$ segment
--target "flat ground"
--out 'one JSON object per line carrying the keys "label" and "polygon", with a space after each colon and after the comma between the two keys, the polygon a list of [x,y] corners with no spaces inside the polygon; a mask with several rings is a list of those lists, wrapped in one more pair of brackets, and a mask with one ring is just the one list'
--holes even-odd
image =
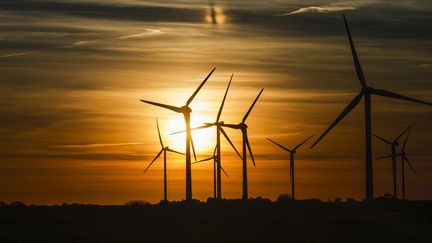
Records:
{"label": "flat ground", "polygon": [[264,200],[256,200],[246,203],[233,201],[186,204],[182,203],[170,203],[166,205],[124,206],[44,206],[10,207],[0,207],[0,242],[367,242],[432,242],[432,202],[423,202],[379,201],[367,204],[357,202],[345,203],[324,203],[317,201],[289,201],[274,203]]}

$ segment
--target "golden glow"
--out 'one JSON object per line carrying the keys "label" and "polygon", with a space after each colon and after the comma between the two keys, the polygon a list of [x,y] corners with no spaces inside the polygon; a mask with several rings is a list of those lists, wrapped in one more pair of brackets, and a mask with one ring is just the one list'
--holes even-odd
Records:
{"label": "golden glow", "polygon": [[[201,155],[204,153],[210,155],[210,151],[213,151],[215,144],[215,135],[214,128],[206,128],[208,129],[203,129],[192,131],[192,135],[197,155],[197,157],[199,153]],[[184,152],[185,148],[185,143],[186,135],[187,134],[183,133],[166,136],[167,146],[174,149]],[[165,121],[168,134],[171,133],[185,130],[185,122],[183,116],[178,115],[166,121]],[[197,127],[203,125],[204,122],[209,122],[215,119],[210,116],[199,114],[193,114],[191,120],[191,128]]]}
{"label": "golden glow", "polygon": [[206,18],[206,22],[216,24],[224,24],[226,21],[226,17],[224,13],[222,8],[213,6],[207,10],[205,20]]}

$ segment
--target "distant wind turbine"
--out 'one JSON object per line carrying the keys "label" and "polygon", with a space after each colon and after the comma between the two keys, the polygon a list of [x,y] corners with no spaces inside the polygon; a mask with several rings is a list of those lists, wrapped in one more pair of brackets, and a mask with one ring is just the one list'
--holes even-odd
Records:
{"label": "distant wind turbine", "polygon": [[393,191],[393,197],[397,199],[397,172],[396,159],[397,157],[396,148],[399,144],[399,140],[407,131],[411,129],[413,125],[412,125],[407,128],[401,133],[392,141],[390,141],[379,136],[375,134],[371,134],[375,137],[385,143],[391,146],[391,153],[390,157],[392,162],[391,166],[392,168]]}
{"label": "distant wind turbine", "polygon": [[216,68],[214,68],[201,83],[196,90],[188,100],[184,106],[180,107],[173,106],[154,102],[145,100],[140,100],[143,102],[170,110],[178,113],[182,113],[184,117],[186,125],[186,145],[185,143],[186,149],[186,200],[191,202],[192,198],[192,186],[191,165],[191,161],[190,148],[192,145],[194,156],[196,161],[196,156],[194,147],[191,135],[190,124],[190,115],[192,110],[189,106],[197,94],[212,74]]}
{"label": "distant wind turbine", "polygon": [[215,146],[212,157],[200,160],[197,161],[192,163],[193,164],[201,163],[206,161],[213,160],[213,180],[214,198],[217,198],[217,191],[218,193],[217,186],[217,181],[221,181],[217,179],[217,167],[218,165],[222,171],[229,179],[229,176],[222,166],[219,166],[220,165],[217,160],[217,146]]}
{"label": "distant wind turbine", "polygon": [[264,89],[262,89],[243,118],[241,122],[238,124],[220,124],[220,126],[235,129],[241,130],[242,134],[242,163],[242,178],[243,176],[242,199],[247,201],[248,197],[248,192],[247,171],[247,155],[246,146],[249,151],[252,161],[255,167],[255,162],[251,147],[249,141],[247,131],[248,126],[245,123],[247,119],[255,105],[257,101],[261,95]]}
{"label": "distant wind turbine", "polygon": [[366,200],[372,200],[374,195],[373,180],[372,153],[372,130],[371,107],[371,95],[376,95],[391,98],[409,101],[428,105],[432,105],[431,103],[408,97],[388,91],[380,89],[377,89],[367,85],[364,76],[351,35],[345,16],[343,15],[345,26],[347,32],[352,54],[356,72],[362,88],[361,90],[330,126],[322,134],[312,145],[311,148],[318,144],[325,135],[349,113],[355,108],[364,96],[365,112],[365,149],[366,147],[365,156],[365,192]]}
{"label": "distant wind turbine", "polygon": [[[408,132],[405,138],[402,148],[401,153],[400,153],[395,156],[399,157],[400,155],[402,161],[401,166],[402,187],[402,199],[405,200],[406,191],[405,180],[405,163],[407,163],[416,176],[417,175],[419,174],[417,172],[411,163],[407,156],[406,147],[409,135],[410,135],[411,130],[408,130]],[[379,158],[382,159],[392,157],[392,155],[387,156],[381,157]]]}
{"label": "distant wind turbine", "polygon": [[[217,186],[217,198],[221,200],[222,195],[221,176],[221,172],[222,168],[221,166],[222,162],[221,157],[221,144],[220,137],[221,133],[230,144],[240,158],[242,159],[241,155],[240,154],[234,145],[225,131],[222,126],[225,123],[222,121],[220,121],[220,119],[226,98],[232,81],[233,75],[231,75],[231,77],[227,87],[220,107],[215,121],[214,123],[205,123],[204,125],[194,128],[190,129],[193,130],[197,130],[207,128],[214,126],[216,126],[216,150],[217,172],[217,178],[216,182]],[[179,131],[171,134],[176,134],[181,133],[186,131]]]}
{"label": "distant wind turbine", "polygon": [[291,187],[291,191],[292,199],[295,200],[295,196],[294,177],[294,160],[296,152],[296,150],[313,137],[314,136],[310,136],[310,137],[306,139],[297,145],[292,149],[289,149],[282,145],[274,141],[269,138],[267,138],[268,140],[281,148],[286,151],[290,153],[290,173]]}
{"label": "distant wind turbine", "polygon": [[406,197],[406,193],[405,168],[405,163],[407,163],[414,173],[416,175],[418,175],[417,171],[414,168],[407,156],[406,147],[409,135],[410,135],[410,131],[408,131],[408,133],[403,144],[401,153],[400,155],[402,159],[402,198],[404,201]]}
{"label": "distant wind turbine", "polygon": [[164,146],[161,136],[159,126],[157,118],[156,120],[158,133],[160,145],[161,145],[161,150],[151,162],[148,166],[143,173],[144,175],[151,166],[159,157],[163,152],[164,160],[164,202],[167,202],[167,180],[166,165],[167,159],[166,154],[168,152],[166,151],[183,155],[185,155],[185,154],[171,149],[167,146]]}

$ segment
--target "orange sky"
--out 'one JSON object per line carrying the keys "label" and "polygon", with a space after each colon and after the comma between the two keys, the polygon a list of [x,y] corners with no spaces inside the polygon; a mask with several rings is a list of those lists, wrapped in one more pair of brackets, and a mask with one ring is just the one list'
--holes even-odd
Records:
{"label": "orange sky", "polygon": [[[142,172],[159,150],[155,118],[159,118],[164,141],[173,149],[185,151],[182,135],[168,135],[184,127],[180,115],[139,102],[143,99],[182,106],[213,66],[218,68],[192,103],[192,126],[213,121],[231,73],[235,76],[220,120],[238,124],[261,88],[265,90],[248,120],[250,140],[257,164],[256,169],[249,163],[249,192],[252,197],[261,196],[274,199],[280,194],[289,192],[289,156],[264,138],[269,137],[291,148],[310,135],[319,136],[350,101],[360,89],[354,70],[340,12],[342,6],[314,1],[284,4],[273,0],[266,5],[259,4],[245,5],[216,1],[218,25],[210,23],[208,5],[192,5],[185,1],[166,3],[128,1],[118,5],[115,1],[105,1],[99,16],[92,15],[93,1],[73,4],[67,1],[54,1],[40,6],[36,0],[31,6],[33,10],[21,11],[19,3],[0,6],[11,9],[0,15],[4,28],[0,32],[0,115],[0,185],[0,201],[20,200],[27,203],[46,204],[69,202],[120,204],[132,199],[158,202],[163,196],[162,158],[144,176]],[[431,36],[424,29],[431,20],[420,1],[404,2],[388,6],[388,1],[357,1],[347,13],[354,39],[367,79],[371,85],[432,102],[430,43]],[[296,198],[362,198],[364,185],[364,160],[363,107],[362,103],[311,151],[309,143],[299,149],[296,162]],[[418,177],[407,171],[407,196],[412,199],[431,199],[432,171],[430,146],[432,114],[430,107],[405,102],[373,97],[373,131],[391,140],[408,125],[415,122],[408,145],[409,158],[419,173]],[[223,139],[223,165],[231,177],[223,179],[222,196],[228,198],[241,198],[241,162]],[[170,200],[184,199],[184,157],[168,154],[168,196]],[[212,163],[193,165],[193,198],[204,200],[213,195]],[[375,196],[390,192],[390,161],[374,161]],[[214,145],[214,129],[194,134],[199,159],[209,157]],[[277,16],[310,6],[323,6],[327,13],[301,13],[285,16]],[[391,149],[377,140],[373,140],[374,157],[388,154]],[[228,132],[240,151],[241,135],[236,131]],[[405,11],[403,18],[398,11]],[[59,8],[66,3],[67,9]]]}

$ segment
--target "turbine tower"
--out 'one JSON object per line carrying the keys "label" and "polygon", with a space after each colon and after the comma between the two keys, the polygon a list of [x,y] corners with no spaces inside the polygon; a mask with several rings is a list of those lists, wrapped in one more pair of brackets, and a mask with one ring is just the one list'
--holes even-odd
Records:
{"label": "turbine tower", "polygon": [[377,159],[389,158],[391,158],[392,177],[393,185],[393,197],[397,199],[397,172],[396,159],[397,157],[396,148],[399,144],[399,140],[407,131],[411,129],[413,125],[412,125],[407,128],[397,137],[392,141],[390,141],[379,136],[375,134],[371,134],[375,137],[385,143],[391,146],[391,155],[389,156],[381,157]]}
{"label": "turbine tower", "polygon": [[[216,182],[217,186],[216,193],[217,191],[217,196],[214,198],[221,199],[222,196],[221,175],[222,166],[221,168],[221,146],[220,135],[222,134],[225,138],[230,144],[240,158],[242,159],[241,155],[240,154],[230,139],[225,131],[222,126],[225,123],[222,121],[220,121],[220,119],[226,98],[232,81],[233,75],[231,75],[231,77],[227,87],[220,107],[216,118],[216,121],[212,123],[205,123],[204,125],[191,129],[192,130],[197,130],[207,128],[214,126],[216,126],[216,157],[217,165],[216,163],[217,168],[216,173],[217,171],[217,178]],[[171,134],[176,134],[181,133],[186,131],[179,131]]]}
{"label": "turbine tower", "polygon": [[242,121],[238,124],[220,124],[220,126],[234,129],[241,130],[242,134],[242,173],[243,180],[242,191],[242,199],[247,201],[248,197],[248,191],[247,170],[247,155],[246,146],[248,150],[252,160],[254,166],[255,166],[255,162],[251,147],[249,142],[247,130],[248,127],[246,123],[245,123],[248,117],[262,93],[264,89],[262,89],[243,118]]}
{"label": "turbine tower", "polygon": [[402,167],[401,165],[402,173],[402,198],[404,201],[406,197],[405,172],[405,163],[407,163],[414,173],[415,175],[419,175],[418,174],[411,163],[407,156],[406,147],[408,139],[409,136],[411,131],[408,131],[408,133],[403,144],[401,153],[398,155],[401,156],[402,162]]}
{"label": "turbine tower", "polygon": [[217,178],[217,166],[219,166],[223,173],[229,178],[229,176],[217,160],[217,146],[215,146],[212,157],[211,157],[197,161],[192,163],[193,164],[201,163],[206,161],[213,160],[213,184],[214,194],[214,198],[217,198],[218,194],[217,185],[217,181],[219,181]]}
{"label": "turbine tower", "polygon": [[185,143],[186,151],[186,201],[192,201],[192,186],[191,163],[191,158],[190,149],[191,145],[194,153],[195,160],[196,160],[196,156],[194,147],[191,135],[190,122],[190,115],[192,110],[189,106],[197,94],[212,74],[216,68],[214,68],[201,83],[192,95],[187,101],[185,105],[181,107],[179,107],[163,104],[145,100],[140,100],[143,102],[156,106],[171,110],[172,111],[183,114],[185,120],[186,126],[186,145]]}
{"label": "turbine tower", "polygon": [[148,166],[143,173],[144,175],[151,166],[159,157],[163,152],[164,160],[164,202],[166,202],[168,201],[167,196],[167,181],[166,164],[167,160],[166,153],[169,152],[185,155],[185,154],[171,149],[167,146],[165,147],[162,140],[159,127],[158,121],[157,117],[156,119],[157,127],[160,145],[161,145],[161,150],[151,162]]}
{"label": "turbine tower", "polygon": [[431,103],[408,97],[385,90],[372,87],[367,85],[351,35],[345,16],[343,15],[345,26],[349,41],[354,63],[357,76],[362,88],[361,90],[330,126],[322,134],[313,144],[311,148],[318,144],[325,135],[348,114],[359,104],[360,100],[364,97],[365,113],[365,149],[366,147],[365,156],[365,194],[366,200],[372,200],[374,195],[373,180],[372,153],[372,129],[371,106],[371,96],[374,95],[403,100],[424,104],[428,105],[432,105]]}
{"label": "turbine tower", "polygon": [[300,143],[292,149],[289,149],[282,145],[274,141],[269,138],[267,138],[268,140],[281,148],[286,151],[290,153],[290,173],[291,187],[291,191],[292,199],[295,200],[295,192],[294,181],[295,183],[294,176],[294,162],[296,151],[296,150],[313,137],[314,136],[310,136],[310,137],[306,139]]}

